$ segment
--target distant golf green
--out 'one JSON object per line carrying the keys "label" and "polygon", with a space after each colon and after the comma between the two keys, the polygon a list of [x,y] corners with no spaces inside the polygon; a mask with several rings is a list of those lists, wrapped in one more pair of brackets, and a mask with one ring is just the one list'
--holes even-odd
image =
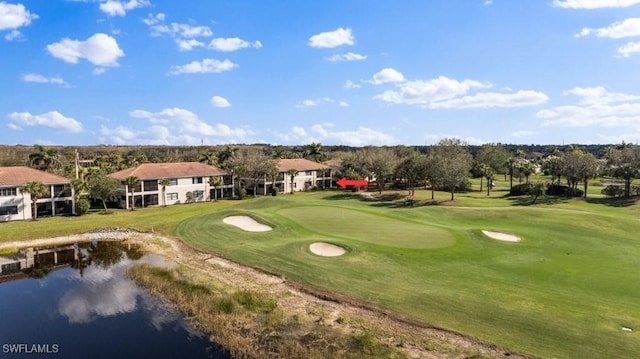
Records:
{"label": "distant golf green", "polygon": [[[522,205],[523,201],[495,197],[461,196],[456,201],[433,205],[407,207],[386,201],[367,200],[356,194],[332,192],[321,192],[252,199],[227,209],[185,219],[176,230],[177,235],[199,249],[219,253],[236,261],[284,275],[296,281],[341,292],[427,323],[467,334],[510,349],[542,357],[569,358],[613,358],[632,357],[640,352],[640,270],[639,209],[637,205],[618,202],[571,200],[533,206]],[[274,228],[270,232],[251,233],[223,223],[221,219],[231,215],[247,215]],[[314,241],[332,242],[348,249],[344,256],[328,258],[313,255],[307,247]],[[482,230],[509,233],[523,238],[522,242],[502,242],[483,235]],[[420,192],[423,204],[430,193]],[[631,333],[622,327],[635,329]]]}

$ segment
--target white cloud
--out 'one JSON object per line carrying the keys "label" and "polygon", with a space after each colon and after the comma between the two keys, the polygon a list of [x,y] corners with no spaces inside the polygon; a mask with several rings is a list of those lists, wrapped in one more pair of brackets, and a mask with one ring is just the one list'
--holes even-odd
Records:
{"label": "white cloud", "polygon": [[527,137],[531,136],[535,134],[535,132],[526,130],[521,130],[513,132],[509,135],[512,137],[518,138]]}
{"label": "white cloud", "polygon": [[322,98],[314,99],[307,99],[296,105],[295,107],[299,108],[314,107],[325,103],[329,103],[334,102],[334,100],[330,98],[326,97]]}
{"label": "white cloud", "polygon": [[640,36],[640,18],[629,18],[622,21],[616,22],[607,27],[599,28],[583,28],[580,33],[574,35],[577,37],[581,37],[593,34],[601,38],[612,38],[614,39]]}
{"label": "white cloud", "polygon": [[341,101],[337,104],[341,107],[348,107],[350,106],[347,102],[343,101]]}
{"label": "white cloud", "polygon": [[333,125],[329,123],[323,124],[315,124],[308,130],[298,126],[291,127],[291,130],[284,133],[276,131],[270,131],[279,139],[287,143],[295,144],[315,142],[321,142],[325,144],[341,144],[353,146],[376,145],[392,145],[398,143],[394,137],[383,132],[366,127],[360,126],[355,130],[338,131],[332,130]]}
{"label": "white cloud", "polygon": [[46,77],[42,75],[34,73],[30,73],[22,76],[22,80],[25,82],[42,83],[48,83],[55,84],[59,85],[63,87],[69,87],[69,84],[65,80],[60,77]]}
{"label": "white cloud", "polygon": [[548,97],[545,93],[534,91],[522,90],[515,93],[505,93],[485,92],[463,97],[430,103],[429,108],[439,109],[437,108],[448,109],[455,108],[459,109],[472,108],[491,108],[495,107],[502,108],[542,105],[548,101]]}
{"label": "white cloud", "polygon": [[566,96],[571,95],[579,97],[578,102],[572,105],[557,106],[539,111],[535,116],[544,120],[541,125],[546,126],[571,127],[588,127],[592,126],[603,127],[625,127],[640,130],[640,96],[621,93],[612,93],[602,87],[577,88],[563,92]]}
{"label": "white cloud", "polygon": [[638,4],[640,4],[640,0],[553,0],[553,6],[558,7],[574,9],[587,9],[610,8],[620,8],[632,6]]}
{"label": "white cloud", "polygon": [[351,29],[345,29],[341,27],[333,31],[319,33],[310,37],[309,40],[308,45],[315,48],[332,48],[344,45],[354,45],[354,37]]}
{"label": "white cloud", "polygon": [[220,96],[214,96],[211,98],[211,102],[214,107],[223,108],[230,107],[231,105],[229,101],[225,98]]}
{"label": "white cloud", "polygon": [[379,73],[374,74],[372,80],[364,81],[376,85],[387,83],[402,82],[406,81],[402,73],[392,68],[385,68],[378,72]]}
{"label": "white cloud", "polygon": [[114,67],[119,66],[117,59],[125,55],[115,39],[103,33],[96,33],[85,41],[73,40],[66,38],[59,42],[47,45],[47,51],[53,56],[67,62],[75,64],[79,62],[79,59],[84,58],[96,66],[107,67]]}
{"label": "white cloud", "polygon": [[343,86],[345,88],[352,89],[359,88],[363,87],[359,84],[356,84],[352,81],[351,80],[347,80]]}
{"label": "white cloud", "polygon": [[488,5],[492,5],[493,1],[491,0],[485,0],[483,4],[483,5],[488,6]]}
{"label": "white cloud", "polygon": [[440,101],[450,100],[467,93],[472,89],[483,89],[491,86],[477,81],[467,79],[460,81],[442,76],[428,81],[419,80],[403,82],[397,85],[398,90],[388,90],[374,97],[383,101],[398,104],[407,104],[428,105]]}
{"label": "white cloud", "polygon": [[38,15],[32,13],[27,10],[23,4],[12,4],[4,2],[0,2],[0,31],[10,29],[14,30],[18,28],[30,25],[33,20],[38,19]]}
{"label": "white cloud", "polygon": [[166,108],[157,113],[144,110],[134,110],[129,113],[130,117],[147,120],[154,125],[142,131],[135,131],[122,127],[112,130],[104,127],[102,133],[112,141],[118,143],[135,143],[158,144],[184,144],[195,145],[206,139],[208,143],[213,141],[240,142],[246,141],[255,134],[252,130],[245,128],[234,128],[222,123],[211,124],[202,120],[194,113],[188,110],[180,108]]}
{"label": "white cloud", "polygon": [[156,36],[167,35],[172,37],[181,39],[203,37],[211,37],[213,34],[212,30],[207,26],[196,26],[188,24],[178,23],[174,22],[169,24],[163,24],[167,16],[163,13],[159,13],[155,15],[149,14],[147,18],[143,19],[142,22],[149,26],[151,31],[152,36]]}
{"label": "white cloud", "polygon": [[211,49],[218,51],[227,52],[231,52],[239,50],[239,49],[251,47],[256,48],[261,48],[262,44],[259,40],[252,43],[236,37],[232,38],[216,38],[212,39],[208,46]]}
{"label": "white cloud", "polygon": [[106,14],[110,16],[125,16],[127,11],[132,10],[138,8],[146,7],[151,5],[149,1],[145,0],[130,0],[126,2],[115,0],[109,0],[104,2],[99,5],[100,10]]}
{"label": "white cloud", "polygon": [[617,51],[620,56],[625,57],[629,57],[633,54],[638,53],[640,52],[640,42],[628,42],[628,43],[620,47],[619,47]]}
{"label": "white cloud", "polygon": [[24,38],[24,37],[20,31],[14,29],[4,36],[5,40],[10,41],[19,40],[23,40]]}
{"label": "white cloud", "polygon": [[202,42],[194,39],[176,39],[176,42],[178,46],[180,51],[190,51],[194,48],[199,47],[203,47],[206,45]]}
{"label": "white cloud", "polygon": [[207,58],[200,61],[194,61],[188,64],[179,66],[172,66],[169,74],[172,75],[186,74],[199,73],[219,73],[223,72],[230,71],[239,66],[227,59],[221,61],[214,59]]}
{"label": "white cloud", "polygon": [[83,131],[82,123],[70,117],[66,117],[57,111],[52,111],[39,115],[33,115],[28,112],[14,112],[5,116],[18,127],[23,126],[27,126],[31,127],[36,126],[42,126],[61,130],[65,132],[78,133]]}
{"label": "white cloud", "polygon": [[336,54],[330,57],[326,58],[327,60],[332,62],[347,61],[356,61],[363,60],[367,59],[367,56],[351,52],[348,52],[344,54]]}

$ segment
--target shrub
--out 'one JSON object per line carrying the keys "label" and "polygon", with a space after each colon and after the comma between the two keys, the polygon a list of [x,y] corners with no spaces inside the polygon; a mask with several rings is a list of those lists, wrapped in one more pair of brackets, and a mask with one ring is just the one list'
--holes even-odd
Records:
{"label": "shrub", "polygon": [[278,192],[278,189],[274,187],[274,188],[271,189],[271,195],[273,196],[277,196]]}
{"label": "shrub", "polygon": [[236,196],[238,200],[241,200],[245,198],[247,194],[247,192],[245,188],[238,188],[236,192]]}
{"label": "shrub", "polygon": [[76,208],[76,214],[80,216],[86,214],[90,208],[91,204],[86,198],[81,198],[77,200],[75,204]]}
{"label": "shrub", "polygon": [[546,194],[550,196],[573,197],[584,197],[584,191],[580,189],[567,186],[563,185],[554,184],[548,186]]}
{"label": "shrub", "polygon": [[512,187],[509,193],[510,196],[514,196],[529,195],[532,187],[532,183],[522,183],[524,184],[519,184]]}
{"label": "shrub", "polygon": [[619,197],[624,196],[625,192],[623,186],[615,185],[609,185],[607,186],[601,190],[601,193],[609,197]]}

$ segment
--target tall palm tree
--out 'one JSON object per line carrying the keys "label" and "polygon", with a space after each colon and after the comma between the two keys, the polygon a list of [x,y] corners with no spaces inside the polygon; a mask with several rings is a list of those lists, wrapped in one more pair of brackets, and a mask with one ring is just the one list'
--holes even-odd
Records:
{"label": "tall palm tree", "polygon": [[226,146],[225,148],[218,153],[217,157],[219,166],[222,168],[227,168],[230,160],[234,158],[236,153],[239,149],[240,148],[236,147]]}
{"label": "tall palm tree", "polygon": [[294,182],[295,176],[297,176],[299,172],[297,169],[291,169],[287,171],[287,173],[290,177],[290,189],[292,195],[294,191]]}
{"label": "tall palm tree", "polygon": [[61,168],[62,164],[60,158],[60,153],[56,149],[50,148],[45,148],[36,144],[35,152],[29,154],[28,158],[30,166],[49,173],[50,170],[57,169]]}
{"label": "tall palm tree", "polygon": [[73,196],[73,204],[74,202],[73,214],[77,213],[75,206],[78,200],[78,199],[82,193],[88,191],[88,183],[82,178],[75,178],[70,180],[70,186],[72,190]]}
{"label": "tall palm tree", "polygon": [[324,149],[320,143],[319,143],[314,142],[308,145],[307,146],[304,156],[306,158],[312,158],[315,162],[319,162],[323,160],[325,156]]}
{"label": "tall palm tree", "polygon": [[287,154],[286,150],[282,147],[280,146],[272,147],[271,158],[276,159],[281,159],[286,158]]}
{"label": "tall palm tree", "polygon": [[218,156],[216,151],[212,149],[209,149],[205,152],[200,154],[200,157],[199,162],[207,164],[207,165],[216,166],[218,165]]}
{"label": "tall palm tree", "polygon": [[20,187],[21,192],[30,194],[32,203],[32,220],[37,220],[37,200],[49,192],[49,187],[41,182],[37,181],[31,181]]}
{"label": "tall palm tree", "polygon": [[166,187],[170,185],[172,183],[167,179],[166,178],[164,179],[159,180],[158,184],[162,187],[162,199],[163,207],[166,207]]}
{"label": "tall palm tree", "polygon": [[221,186],[223,183],[223,178],[220,176],[211,176],[209,179],[209,185],[213,187],[214,191],[214,201],[217,201],[217,187]]}
{"label": "tall palm tree", "polygon": [[134,197],[135,187],[140,183],[140,179],[136,176],[130,176],[126,178],[125,177],[124,183],[127,187],[130,193],[131,199],[131,210],[134,210],[135,206],[135,202]]}

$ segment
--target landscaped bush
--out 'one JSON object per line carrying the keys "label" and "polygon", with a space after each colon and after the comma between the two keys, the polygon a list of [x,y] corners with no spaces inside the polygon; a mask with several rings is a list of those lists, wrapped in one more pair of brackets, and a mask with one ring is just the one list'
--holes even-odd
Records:
{"label": "landscaped bush", "polygon": [[529,195],[531,190],[532,184],[530,183],[522,183],[524,184],[519,184],[512,187],[509,193],[510,196],[514,196]]}
{"label": "landscaped bush", "polygon": [[615,185],[609,185],[607,186],[601,190],[601,193],[609,197],[620,197],[624,196],[625,192],[623,186]]}
{"label": "landscaped bush", "polygon": [[87,213],[91,206],[91,204],[88,199],[83,198],[81,198],[77,200],[75,204],[76,208],[76,214],[80,216]]}
{"label": "landscaped bush", "polygon": [[584,191],[580,189],[562,185],[553,184],[548,186],[546,194],[550,196],[573,197],[584,197]]}
{"label": "landscaped bush", "polygon": [[236,198],[239,200],[241,200],[245,198],[247,194],[247,192],[245,188],[238,188],[236,192]]}

